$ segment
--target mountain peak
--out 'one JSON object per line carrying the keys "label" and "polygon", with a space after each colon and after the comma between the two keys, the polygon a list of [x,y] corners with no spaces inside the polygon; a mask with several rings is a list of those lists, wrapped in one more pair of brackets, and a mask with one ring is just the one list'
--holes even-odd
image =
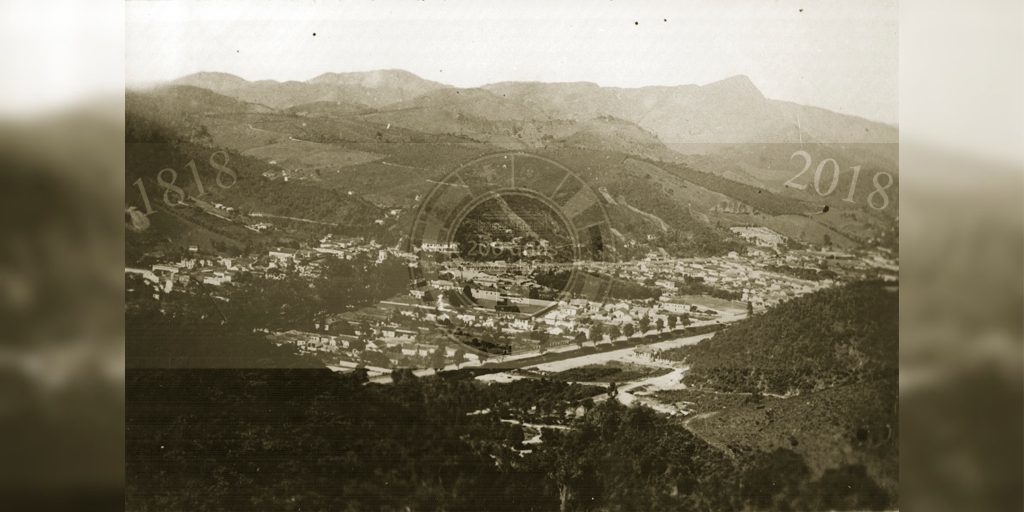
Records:
{"label": "mountain peak", "polygon": [[219,72],[208,72],[207,71],[190,74],[173,81],[172,84],[183,85],[188,85],[212,90],[217,92],[242,87],[250,82],[238,76],[229,73]]}
{"label": "mountain peak", "polygon": [[383,69],[379,70],[340,73],[332,72],[324,73],[307,81],[307,83],[314,84],[341,85],[352,85],[373,88],[385,87],[422,92],[447,87],[443,84],[427,80],[409,71],[398,69]]}
{"label": "mountain peak", "polygon": [[751,96],[763,99],[765,97],[748,76],[740,74],[707,84],[702,86],[701,90],[710,91],[733,95]]}

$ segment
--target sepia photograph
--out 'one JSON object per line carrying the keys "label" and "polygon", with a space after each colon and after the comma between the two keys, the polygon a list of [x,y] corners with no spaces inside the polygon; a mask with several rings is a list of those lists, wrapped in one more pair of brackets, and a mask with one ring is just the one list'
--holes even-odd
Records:
{"label": "sepia photograph", "polygon": [[2,0],[0,6],[0,501],[2,511],[681,512],[839,511],[1016,512],[1024,509],[1024,8],[1018,0],[820,0],[563,0]]}
{"label": "sepia photograph", "polygon": [[896,510],[899,506],[899,234],[898,11],[896,2],[710,2],[474,4],[457,2],[137,2],[125,6],[124,194],[125,477],[127,510],[582,511]]}
{"label": "sepia photograph", "polygon": [[5,0],[0,3],[0,454],[0,510],[293,511],[1018,511],[1024,507],[1024,7],[1017,1],[670,1],[260,0]]}

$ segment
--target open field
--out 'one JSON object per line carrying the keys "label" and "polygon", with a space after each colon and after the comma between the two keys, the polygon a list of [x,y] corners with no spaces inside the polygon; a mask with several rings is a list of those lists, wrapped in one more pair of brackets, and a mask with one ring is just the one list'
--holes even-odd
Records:
{"label": "open field", "polygon": [[374,153],[346,148],[336,145],[319,143],[293,139],[288,139],[277,143],[247,149],[242,153],[262,160],[275,161],[280,165],[289,168],[300,168],[332,170],[379,160],[384,156]]}
{"label": "open field", "polygon": [[601,365],[591,365],[579,367],[546,376],[551,379],[570,382],[599,382],[606,383],[615,382],[619,383],[668,374],[672,369],[661,367],[654,367],[618,361],[611,361]]}

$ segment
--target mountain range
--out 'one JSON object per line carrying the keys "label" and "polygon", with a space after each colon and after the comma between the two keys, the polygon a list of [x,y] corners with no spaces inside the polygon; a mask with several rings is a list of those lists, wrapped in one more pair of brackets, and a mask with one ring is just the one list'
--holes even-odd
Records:
{"label": "mountain range", "polygon": [[[728,239],[727,226],[764,225],[800,242],[855,247],[894,239],[898,194],[898,129],[891,125],[765,97],[747,76],[736,76],[705,85],[656,86],[635,88],[603,87],[593,83],[502,82],[474,88],[460,88],[428,80],[399,69],[364,72],[325,73],[307,81],[249,81],[235,75],[212,72],[196,73],[164,84],[127,91],[128,141],[173,141],[231,151],[258,163],[260,177],[289,174],[296,186],[342,191],[382,207],[408,205],[427,190],[430,181],[477,155],[500,151],[527,151],[558,160],[604,190],[612,216],[623,223],[623,238],[680,230],[692,241],[709,229]],[[806,169],[801,169],[800,151],[807,153]],[[885,187],[885,173],[893,183]]]}
{"label": "mountain range", "polygon": [[893,126],[819,108],[766,98],[747,76],[739,75],[705,85],[653,86],[637,88],[602,87],[590,82],[558,83],[526,82],[503,82],[463,89],[424,79],[404,70],[380,70],[368,72],[325,73],[304,82],[263,80],[251,82],[230,74],[201,72],[175,80],[173,84],[196,86],[245,101],[281,109],[322,102],[391,111],[434,108],[491,121],[561,119],[583,121],[602,116],[611,116],[631,122],[655,134],[664,144],[783,143],[898,143],[898,130]]}

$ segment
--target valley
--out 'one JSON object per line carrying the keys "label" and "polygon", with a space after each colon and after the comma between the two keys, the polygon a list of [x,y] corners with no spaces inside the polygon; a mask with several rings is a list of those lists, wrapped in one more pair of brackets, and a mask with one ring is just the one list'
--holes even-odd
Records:
{"label": "valley", "polygon": [[[451,510],[720,510],[892,508],[898,500],[896,450],[899,254],[897,128],[767,97],[742,75],[703,85],[616,88],[589,83],[504,82],[460,89],[399,70],[322,74],[307,81],[250,81],[226,73],[199,73],[126,93],[125,204],[125,304],[130,509]],[[217,478],[197,479],[196,464]]]}

